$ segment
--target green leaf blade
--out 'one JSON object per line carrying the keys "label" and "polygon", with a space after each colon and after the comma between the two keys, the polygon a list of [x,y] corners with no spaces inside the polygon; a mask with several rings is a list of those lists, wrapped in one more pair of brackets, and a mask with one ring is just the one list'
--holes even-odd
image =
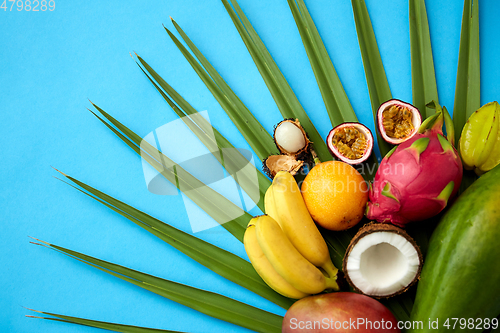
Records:
{"label": "green leaf blade", "polygon": [[[362,57],[368,89],[370,97],[375,125],[377,125],[377,111],[380,105],[388,100],[392,99],[392,95],[383,65],[369,14],[364,0],[351,0],[360,49]],[[381,156],[385,156],[392,146],[384,141],[377,130],[376,135]]]}
{"label": "green leaf blade", "polygon": [[[95,114],[97,118],[147,162],[174,185],[182,191],[202,209],[240,241],[243,242],[243,235],[251,215],[247,213],[220,194],[206,185],[176,164],[156,148],[152,146],[124,125],[96,105],[94,105],[99,112],[112,123],[110,125],[102,118]],[[129,138],[121,133],[126,133],[130,135]],[[116,130],[112,125],[117,126]]]}
{"label": "green leaf blade", "polygon": [[426,107],[426,104],[433,100],[438,102],[438,94],[434,67],[427,13],[424,0],[410,0],[409,5],[411,60],[413,105],[419,109],[424,119],[434,114],[434,110]]}
{"label": "green leaf blade", "polygon": [[56,321],[81,325],[91,327],[103,329],[111,331],[127,333],[181,333],[183,332],[175,331],[158,329],[142,327],[137,326],[120,324],[108,322],[92,320],[88,319],[64,315],[41,311],[32,310],[34,312],[52,317],[28,316],[26,317],[48,320]]}
{"label": "green leaf blade", "polygon": [[[453,118],[455,133],[456,147],[464,126],[469,117],[480,107],[480,60],[479,37],[479,12],[477,0],[464,0],[464,5],[460,41],[457,76],[453,114]],[[472,172],[464,171],[463,179],[460,188],[459,193],[461,193],[473,183],[478,177]]]}
{"label": "green leaf blade", "polygon": [[[229,173],[247,194],[254,193],[255,187],[253,174],[257,174],[259,196],[258,200],[254,200],[261,211],[264,211],[264,195],[271,182],[260,170],[255,167],[248,167],[252,170],[248,172],[239,172],[242,168],[238,167],[248,163],[248,159],[246,158],[216,129],[203,117],[199,116],[198,112],[186,101],[147,64],[141,57],[137,56],[144,69],[138,64],[141,70],[178,116],[226,169]],[[170,94],[174,100],[172,101],[167,94]],[[235,177],[234,173],[238,171],[238,177]],[[252,200],[254,196],[251,195]]]}
{"label": "green leaf blade", "polygon": [[223,277],[255,293],[286,309],[290,307],[293,302],[289,299],[278,294],[263,281],[249,262],[231,253],[182,231],[100,191],[72,177],[66,175],[67,178],[78,186],[69,185],[80,191],[136,224],[159,238],[204,266]]}
{"label": "green leaf blade", "polygon": [[81,262],[121,279],[147,290],[208,315],[252,330],[257,330],[270,333],[277,332],[281,332],[281,327],[282,317],[254,307],[222,295],[189,286],[154,276],[119,265],[112,263],[75,251],[59,246],[43,242],[37,245],[44,245]]}
{"label": "green leaf blade", "polygon": [[312,68],[325,105],[333,127],[345,122],[359,122],[347,96],[324,44],[311,16],[303,0],[287,0],[298,29]]}
{"label": "green leaf blade", "polygon": [[472,113],[480,107],[480,64],[479,41],[479,18],[478,1],[469,0],[465,0],[464,4],[460,42],[457,76],[453,114],[454,127],[457,134],[456,138],[457,142],[467,119],[472,115]]}
{"label": "green leaf blade", "polygon": [[225,7],[256,65],[283,117],[298,119],[305,130],[308,134],[310,139],[313,143],[317,154],[322,161],[332,160],[332,158],[326,144],[313,124],[280,70],[262,41],[248,19],[239,6],[236,0],[222,0]]}

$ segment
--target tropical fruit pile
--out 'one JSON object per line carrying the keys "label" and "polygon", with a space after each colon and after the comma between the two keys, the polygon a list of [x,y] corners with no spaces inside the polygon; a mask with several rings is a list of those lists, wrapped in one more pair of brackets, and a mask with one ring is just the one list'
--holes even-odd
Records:
{"label": "tropical fruit pile", "polygon": [[[404,293],[420,279],[413,316],[417,321],[472,315],[466,308],[470,301],[477,305],[471,318],[494,317],[500,312],[499,288],[495,282],[500,273],[494,259],[500,252],[492,237],[500,237],[499,214],[493,204],[500,193],[500,165],[478,180],[445,214],[429,245],[427,261],[424,266],[422,253],[417,243],[404,229],[407,224],[427,220],[441,213],[456,198],[463,176],[462,158],[467,168],[483,173],[500,163],[497,152],[499,108],[496,102],[487,104],[474,113],[467,122],[460,139],[462,159],[454,146],[454,126],[446,109],[434,102],[428,105],[437,111],[422,122],[419,110],[410,104],[397,100],[392,100],[380,105],[378,116],[382,137],[392,144],[398,143],[382,160],[373,181],[366,181],[353,166],[367,159],[371,151],[366,144],[373,141],[370,131],[363,131],[360,124],[346,123],[333,129],[327,139],[332,155],[342,160],[321,162],[316,157],[300,188],[293,175],[285,166],[274,174],[273,182],[265,194],[265,214],[251,219],[245,234],[245,248],[252,264],[264,281],[277,292],[287,297],[301,299],[290,308],[283,322],[283,332],[318,332],[334,330],[327,320],[318,328],[307,325],[329,317],[334,323],[371,317],[391,324],[383,331],[400,331],[390,311],[373,299],[383,299]],[[330,259],[326,242],[316,226],[336,232],[354,227],[364,220],[376,222],[365,223],[353,237],[343,259],[342,272],[355,293],[347,291],[339,292],[342,276]],[[477,286],[471,288],[466,281],[477,278],[476,272],[494,294]],[[301,139],[302,154],[313,152],[310,144]],[[302,128],[297,134],[308,137]],[[281,131],[282,141],[289,135]],[[436,291],[441,297],[436,301]]]}

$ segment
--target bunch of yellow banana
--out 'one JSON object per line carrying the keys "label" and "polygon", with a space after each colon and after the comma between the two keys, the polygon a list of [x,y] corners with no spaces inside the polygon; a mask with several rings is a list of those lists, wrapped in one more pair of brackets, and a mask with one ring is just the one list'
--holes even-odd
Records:
{"label": "bunch of yellow banana", "polygon": [[272,184],[265,194],[265,205],[266,215],[254,217],[248,225],[244,238],[244,245],[250,261],[258,273],[267,284],[277,292],[287,297],[299,299],[311,294],[316,294],[327,289],[338,290],[337,277],[338,270],[331,261],[326,243],[311,217],[305,205],[299,188],[293,176],[289,172],[280,171],[275,176]]}
{"label": "bunch of yellow banana", "polygon": [[484,105],[472,114],[464,126],[459,142],[459,147],[464,167],[469,170],[475,169],[476,174],[480,175],[490,170],[500,163],[500,105],[496,101]]}

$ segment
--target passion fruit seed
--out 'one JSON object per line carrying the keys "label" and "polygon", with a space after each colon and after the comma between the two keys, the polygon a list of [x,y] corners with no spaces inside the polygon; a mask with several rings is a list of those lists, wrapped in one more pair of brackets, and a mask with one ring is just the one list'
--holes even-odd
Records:
{"label": "passion fruit seed", "polygon": [[392,105],[382,112],[383,118],[382,124],[384,128],[387,135],[392,138],[399,139],[404,138],[410,135],[414,129],[412,118],[413,120],[413,115],[412,111],[408,109],[403,106],[397,105]]}
{"label": "passion fruit seed", "polygon": [[361,158],[364,154],[368,144],[366,139],[364,135],[355,128],[351,127],[347,127],[345,128],[341,128],[337,131],[335,133],[332,140],[332,143],[342,155],[352,160]]}

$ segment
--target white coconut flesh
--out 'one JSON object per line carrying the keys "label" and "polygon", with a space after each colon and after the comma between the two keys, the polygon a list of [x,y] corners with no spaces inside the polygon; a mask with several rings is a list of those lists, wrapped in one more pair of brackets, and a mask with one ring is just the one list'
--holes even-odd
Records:
{"label": "white coconut flesh", "polygon": [[283,121],[276,129],[275,134],[275,139],[278,145],[279,145],[285,150],[290,153],[295,153],[302,149],[306,144],[303,132],[294,123],[287,121]]}
{"label": "white coconut flesh", "polygon": [[404,237],[394,232],[381,231],[371,233],[361,238],[352,249],[347,259],[346,267],[347,273],[352,283],[358,289],[365,294],[373,296],[386,296],[394,294],[410,285],[413,281],[418,273],[420,262],[419,255],[413,244]]}

